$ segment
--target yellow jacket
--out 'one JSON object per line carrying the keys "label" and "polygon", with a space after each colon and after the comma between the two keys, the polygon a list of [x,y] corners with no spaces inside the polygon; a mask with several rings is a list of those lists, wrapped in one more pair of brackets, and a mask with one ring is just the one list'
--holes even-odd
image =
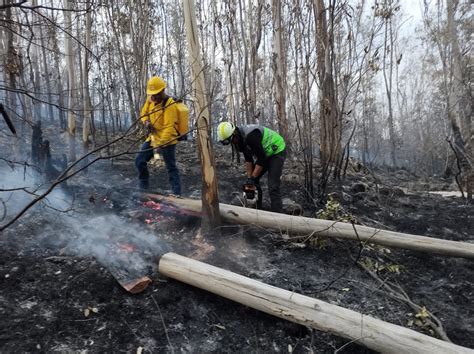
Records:
{"label": "yellow jacket", "polygon": [[151,146],[153,147],[165,145],[172,145],[177,143],[177,139],[171,140],[179,135],[176,128],[178,121],[178,113],[177,106],[172,98],[168,98],[165,104],[165,108],[163,109],[160,104],[156,104],[148,97],[142,109],[140,114],[142,122],[150,121],[154,131],[147,137],[146,141],[151,141]]}

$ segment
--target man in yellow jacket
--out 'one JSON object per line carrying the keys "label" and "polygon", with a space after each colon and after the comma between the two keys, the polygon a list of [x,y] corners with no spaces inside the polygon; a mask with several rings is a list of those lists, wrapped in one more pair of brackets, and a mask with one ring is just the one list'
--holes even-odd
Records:
{"label": "man in yellow jacket", "polygon": [[181,187],[179,171],[176,165],[176,158],[175,158],[177,138],[179,135],[177,128],[178,118],[178,111],[175,103],[173,99],[165,94],[166,83],[158,76],[151,77],[147,84],[147,99],[141,111],[141,120],[148,132],[148,136],[136,158],[135,165],[138,171],[139,187],[142,189],[148,189],[149,185],[149,174],[147,164],[154,155],[154,150],[161,155],[165,163],[168,174],[170,184],[174,195],[181,195]]}

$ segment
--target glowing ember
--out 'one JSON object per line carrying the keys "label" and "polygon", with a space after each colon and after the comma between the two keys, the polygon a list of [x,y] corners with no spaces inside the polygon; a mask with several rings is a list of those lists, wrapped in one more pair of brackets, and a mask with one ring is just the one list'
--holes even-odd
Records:
{"label": "glowing ember", "polygon": [[144,220],[146,224],[149,224],[159,222],[163,220],[163,218],[159,216],[148,215],[148,218]]}
{"label": "glowing ember", "polygon": [[144,205],[151,208],[155,210],[161,210],[162,207],[161,204],[158,203],[153,201],[148,201],[144,203]]}
{"label": "glowing ember", "polygon": [[118,246],[120,250],[127,252],[134,252],[136,250],[135,246],[128,244],[122,243],[118,243],[117,246]]}

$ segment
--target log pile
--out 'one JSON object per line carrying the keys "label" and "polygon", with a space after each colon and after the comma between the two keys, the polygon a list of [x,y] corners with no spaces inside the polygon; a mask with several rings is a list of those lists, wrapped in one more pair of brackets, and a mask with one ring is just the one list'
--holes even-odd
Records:
{"label": "log pile", "polygon": [[[159,273],[165,276],[208,291],[239,303],[292,322],[347,338],[376,351],[387,353],[468,353],[474,354],[474,350],[428,336],[407,328],[386,322],[361,313],[260,282],[217,267],[169,252],[163,255],[159,262]],[[344,223],[296,217],[221,204],[220,208],[222,220],[242,224],[255,224],[275,230],[305,233],[318,232],[322,236],[371,242],[391,246],[460,257],[474,258],[474,251],[471,244],[430,238],[422,236],[403,234],[357,226],[357,237],[351,224],[349,229]],[[190,211],[199,212],[201,202],[195,200],[148,195],[151,199]],[[146,277],[131,282],[119,281],[126,290],[133,293],[143,291],[151,280]]]}

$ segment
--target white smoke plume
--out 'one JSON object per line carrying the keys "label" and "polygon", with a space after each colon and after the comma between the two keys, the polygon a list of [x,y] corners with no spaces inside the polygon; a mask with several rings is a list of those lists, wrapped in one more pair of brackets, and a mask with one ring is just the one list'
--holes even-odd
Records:
{"label": "white smoke plume", "polygon": [[[27,246],[31,249],[35,249],[38,254],[47,249],[55,253],[81,257],[93,257],[100,263],[108,268],[124,269],[130,272],[142,272],[155,266],[160,255],[169,250],[164,242],[160,241],[157,235],[150,232],[142,225],[130,219],[122,218],[114,214],[106,214],[92,217],[84,214],[74,208],[74,200],[59,185],[41,201],[20,218],[19,223],[26,217],[35,227],[35,233],[28,244],[19,244],[18,247]],[[0,218],[4,215],[0,225],[4,225],[17,215],[24,207],[34,199],[35,195],[27,192],[33,192],[38,195],[45,191],[49,184],[40,185],[41,177],[32,168],[11,168],[4,163],[0,167],[0,189],[8,189],[23,188],[27,190],[5,191],[0,191]],[[12,231],[18,224],[12,224],[8,230]]]}
{"label": "white smoke plume", "polygon": [[[7,222],[19,212],[38,195],[44,193],[50,184],[43,182],[41,177],[32,167],[22,167],[18,165],[11,167],[4,162],[0,161],[0,215],[3,219],[0,224]],[[38,210],[38,208],[49,208],[64,212],[70,209],[73,201],[65,194],[61,188],[56,188],[30,211]]]}
{"label": "white smoke plume", "polygon": [[[135,222],[126,220],[114,214],[110,214],[86,219],[70,217],[67,224],[69,236],[67,240],[62,239],[65,243],[63,250],[67,253],[77,256],[86,257],[92,256],[105,266],[114,267],[131,271],[140,271],[154,265],[159,257],[164,253],[168,251],[168,247],[154,234],[143,228],[143,226]],[[54,236],[49,233],[49,237]]]}

